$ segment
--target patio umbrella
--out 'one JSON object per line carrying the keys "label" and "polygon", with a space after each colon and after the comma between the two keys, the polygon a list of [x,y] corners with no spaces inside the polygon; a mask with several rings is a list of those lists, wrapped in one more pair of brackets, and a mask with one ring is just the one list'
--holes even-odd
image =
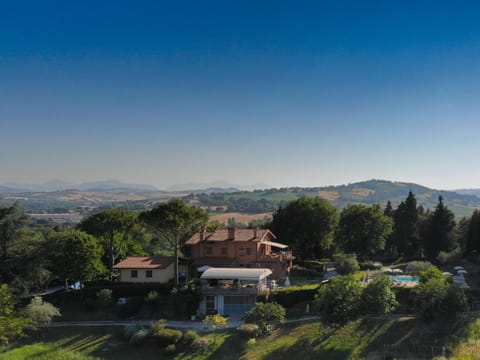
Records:
{"label": "patio umbrella", "polygon": [[468,272],[462,269],[458,270],[457,269],[457,273],[462,274],[467,274]]}
{"label": "patio umbrella", "polygon": [[392,269],[388,268],[387,268],[382,271],[385,273],[391,273],[394,271]]}
{"label": "patio umbrella", "polygon": [[399,269],[393,269],[392,272],[395,273],[399,274],[403,273],[403,270]]}
{"label": "patio umbrella", "polygon": [[443,275],[448,276],[453,276],[453,274],[449,272],[443,272]]}
{"label": "patio umbrella", "polygon": [[461,266],[455,266],[454,269],[457,270],[463,270],[465,269]]}

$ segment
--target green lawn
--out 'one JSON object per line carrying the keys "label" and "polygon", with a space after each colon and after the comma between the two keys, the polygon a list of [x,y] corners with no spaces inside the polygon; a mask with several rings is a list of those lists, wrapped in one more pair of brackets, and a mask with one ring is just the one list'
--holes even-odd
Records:
{"label": "green lawn", "polygon": [[254,344],[249,344],[233,331],[217,334],[215,344],[211,334],[207,336],[212,344],[202,353],[182,353],[166,356],[157,344],[150,342],[138,347],[131,346],[122,340],[122,327],[105,327],[87,328],[83,327],[61,328],[51,328],[36,333],[29,338],[15,344],[0,349],[0,359],[64,359],[68,360],[101,359],[176,359],[181,360],[218,359],[268,360],[293,358],[305,360],[312,359],[373,359],[377,357],[383,358],[383,350],[391,351],[393,355],[397,352],[417,351],[417,355],[424,351],[428,353],[433,345],[436,350],[443,346],[454,354],[458,360],[474,359],[479,350],[480,319],[467,319],[440,324],[426,325],[413,318],[383,317],[366,317],[350,323],[342,328],[334,330],[325,327],[318,322],[284,325],[271,338],[257,340]]}

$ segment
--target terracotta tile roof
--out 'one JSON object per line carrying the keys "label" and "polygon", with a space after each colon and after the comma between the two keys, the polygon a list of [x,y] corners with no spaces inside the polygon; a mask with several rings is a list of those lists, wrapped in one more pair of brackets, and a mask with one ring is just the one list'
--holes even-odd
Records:
{"label": "terracotta tile roof", "polygon": [[[261,241],[267,237],[271,239],[276,239],[275,235],[269,230],[261,229],[256,230],[254,229],[235,229],[234,238],[230,239],[229,233],[229,229],[222,229],[212,232],[207,232],[203,233],[203,240],[201,240],[201,234],[199,233],[194,234],[186,243],[188,245],[194,245],[203,241],[209,242],[238,241]],[[255,238],[255,231],[257,231],[257,235]]]}
{"label": "terracotta tile roof", "polygon": [[174,261],[174,257],[162,256],[143,257],[137,256],[132,257],[128,257],[122,261],[112,267],[118,269],[163,269],[171,265]]}

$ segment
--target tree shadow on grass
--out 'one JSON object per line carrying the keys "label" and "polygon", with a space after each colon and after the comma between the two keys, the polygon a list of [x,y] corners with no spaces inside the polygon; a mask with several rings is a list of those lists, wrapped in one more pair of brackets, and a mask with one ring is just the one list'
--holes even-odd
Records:
{"label": "tree shadow on grass", "polygon": [[233,331],[227,331],[228,335],[220,346],[215,349],[216,350],[204,359],[212,360],[238,360],[244,353],[246,349],[246,340]]}

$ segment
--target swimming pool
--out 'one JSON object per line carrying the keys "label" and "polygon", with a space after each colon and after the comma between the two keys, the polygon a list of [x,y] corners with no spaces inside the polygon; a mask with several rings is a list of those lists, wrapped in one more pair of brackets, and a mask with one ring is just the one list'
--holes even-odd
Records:
{"label": "swimming pool", "polygon": [[412,282],[417,283],[419,282],[419,278],[414,276],[398,275],[400,276],[391,276],[391,278],[393,281],[402,282]]}

